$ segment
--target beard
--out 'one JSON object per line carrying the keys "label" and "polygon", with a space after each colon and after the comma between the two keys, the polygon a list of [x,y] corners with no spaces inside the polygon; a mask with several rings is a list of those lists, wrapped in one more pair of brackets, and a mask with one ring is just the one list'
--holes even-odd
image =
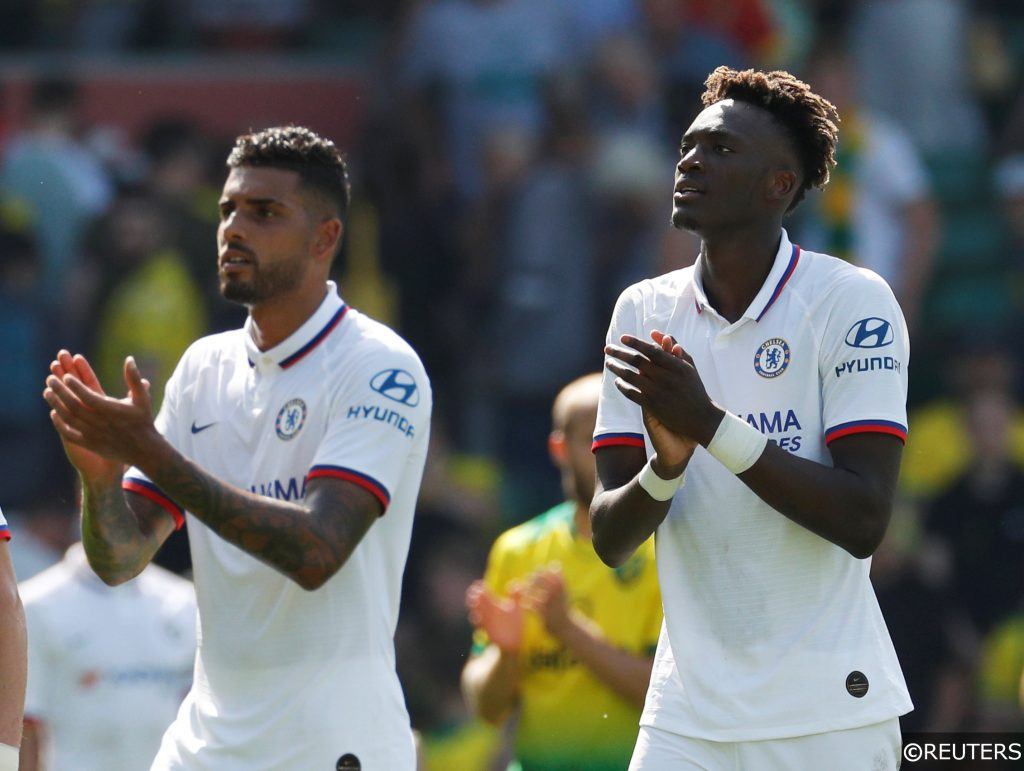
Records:
{"label": "beard", "polygon": [[273,263],[269,265],[262,265],[257,261],[251,262],[251,276],[246,279],[237,276],[227,275],[220,279],[220,291],[223,297],[229,301],[249,306],[262,302],[292,291],[301,284],[306,268],[306,259],[298,257]]}

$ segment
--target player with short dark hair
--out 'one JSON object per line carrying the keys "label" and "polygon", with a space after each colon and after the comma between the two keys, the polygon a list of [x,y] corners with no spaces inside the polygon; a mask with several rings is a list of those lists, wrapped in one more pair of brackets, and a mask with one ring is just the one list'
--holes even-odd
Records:
{"label": "player with short dark hair", "polygon": [[283,127],[276,127],[238,137],[227,159],[228,169],[248,167],[255,168],[271,168],[294,171],[308,191],[323,194],[336,215],[344,222],[350,202],[350,185],[345,159],[334,143],[324,139],[307,128],[292,125]]}
{"label": "player with short dark hair", "polygon": [[240,136],[228,159],[229,171],[219,203],[218,271],[221,294],[250,310],[244,328],[199,339],[187,350],[167,384],[163,405],[154,423],[147,384],[130,356],[125,363],[126,399],[106,397],[85,358],[60,351],[44,392],[56,428],[83,483],[82,537],[90,564],[107,583],[118,584],[138,574],[187,513],[201,628],[194,685],[162,744],[153,769],[215,769],[415,768],[413,739],[395,666],[393,638],[415,502],[426,456],[431,406],[430,385],[417,355],[396,333],[345,305],[327,276],[342,239],[349,194],[345,161],[333,143],[302,127],[287,126]]}
{"label": "player with short dark hair", "polygon": [[869,579],[869,560],[888,526],[906,428],[905,408],[909,343],[902,314],[889,287],[876,274],[791,244],[782,224],[808,188],[825,184],[834,161],[837,115],[830,104],[789,73],[722,68],[709,75],[703,110],[682,136],[673,197],[672,224],[702,237],[694,266],[635,284],[620,296],[608,331],[606,370],[595,438],[599,484],[591,509],[595,548],[606,562],[617,566],[657,530],[658,566],[666,617],[631,769],[762,768],[896,769],[901,754],[898,716],[913,708]]}

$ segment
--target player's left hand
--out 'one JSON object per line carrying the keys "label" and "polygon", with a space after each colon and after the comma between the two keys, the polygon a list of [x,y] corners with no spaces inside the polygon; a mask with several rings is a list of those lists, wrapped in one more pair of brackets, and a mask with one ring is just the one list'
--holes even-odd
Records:
{"label": "player's left hand", "polygon": [[[609,358],[605,365],[617,378],[615,385],[621,393],[653,416],[670,431],[704,445],[711,441],[724,414],[708,396],[692,358],[677,342],[669,352],[664,345],[641,340],[630,335],[622,335],[620,345],[609,344],[604,349]],[[656,331],[651,336],[659,342],[664,339],[663,333]]]}
{"label": "player's left hand", "polygon": [[564,579],[559,566],[553,565],[534,572],[527,582],[521,597],[521,601],[524,607],[537,613],[541,619],[548,633],[557,638],[561,636],[562,632],[570,622],[570,607]]}
{"label": "player's left hand", "polygon": [[47,377],[44,398],[53,410],[55,427],[65,441],[82,447],[108,459],[131,465],[139,465],[154,441],[159,440],[159,434],[154,426],[149,382],[142,377],[133,358],[129,357],[125,360],[124,377],[129,392],[124,399],[115,399],[95,390],[84,383],[75,373],[65,372],[61,378],[54,375]]}

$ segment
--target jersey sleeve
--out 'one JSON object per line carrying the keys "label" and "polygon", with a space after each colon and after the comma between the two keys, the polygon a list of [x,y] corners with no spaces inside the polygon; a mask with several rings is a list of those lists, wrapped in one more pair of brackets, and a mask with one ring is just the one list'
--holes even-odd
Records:
{"label": "jersey sleeve", "polygon": [[878,275],[859,269],[856,280],[847,281],[832,290],[833,300],[825,323],[819,358],[819,375],[821,379],[823,422],[826,444],[854,433],[885,433],[905,441],[907,434],[906,402],[908,382],[909,338],[902,312],[889,286]]}
{"label": "jersey sleeve", "polygon": [[[605,367],[602,374],[602,385],[592,450],[596,452],[600,448],[611,446],[626,446],[645,447],[642,413],[640,407],[620,393],[615,384],[616,376]],[[642,339],[646,337],[643,332],[636,287],[630,287],[618,298],[606,336],[606,344],[621,344],[620,339],[623,334],[631,334]]]}
{"label": "jersey sleeve", "polygon": [[[175,448],[180,448],[178,417],[179,413],[180,392],[184,378],[183,373],[185,358],[183,357],[166,383],[162,405],[155,420],[155,425],[159,433]],[[123,476],[122,487],[125,491],[133,492],[152,501],[166,510],[175,521],[175,529],[180,529],[184,523],[184,509],[177,504],[157,486],[151,482],[141,470],[135,467],[130,467]]]}
{"label": "jersey sleeve", "polygon": [[316,452],[306,481],[327,477],[345,480],[365,489],[376,497],[386,512],[393,493],[405,470],[407,458],[419,438],[429,433],[432,398],[429,381],[419,360],[411,350],[388,349],[371,356],[365,367],[353,375],[333,400],[327,431]]}
{"label": "jersey sleeve", "polygon": [[3,514],[2,510],[0,510],[0,540],[9,541],[11,538],[10,530],[7,522]]}

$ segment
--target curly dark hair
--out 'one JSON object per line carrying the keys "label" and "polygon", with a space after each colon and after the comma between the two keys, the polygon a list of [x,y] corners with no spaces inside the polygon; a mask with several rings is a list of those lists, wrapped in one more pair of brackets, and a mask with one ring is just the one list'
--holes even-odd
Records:
{"label": "curly dark hair", "polygon": [[333,142],[302,126],[289,125],[269,128],[239,136],[227,159],[227,167],[232,168],[244,166],[276,168],[296,172],[304,184],[327,197],[335,205],[339,217],[344,221],[350,201],[350,186],[345,158]]}
{"label": "curly dark hair", "polygon": [[838,112],[833,104],[811,90],[810,86],[786,71],[763,72],[751,69],[739,71],[721,65],[709,75],[705,83],[706,89],[702,96],[703,105],[708,106],[728,98],[753,104],[769,112],[788,134],[802,166],[803,181],[788,209],[793,210],[804,197],[807,190],[813,187],[824,187],[829,180],[830,170],[836,166],[835,152],[838,139]]}

